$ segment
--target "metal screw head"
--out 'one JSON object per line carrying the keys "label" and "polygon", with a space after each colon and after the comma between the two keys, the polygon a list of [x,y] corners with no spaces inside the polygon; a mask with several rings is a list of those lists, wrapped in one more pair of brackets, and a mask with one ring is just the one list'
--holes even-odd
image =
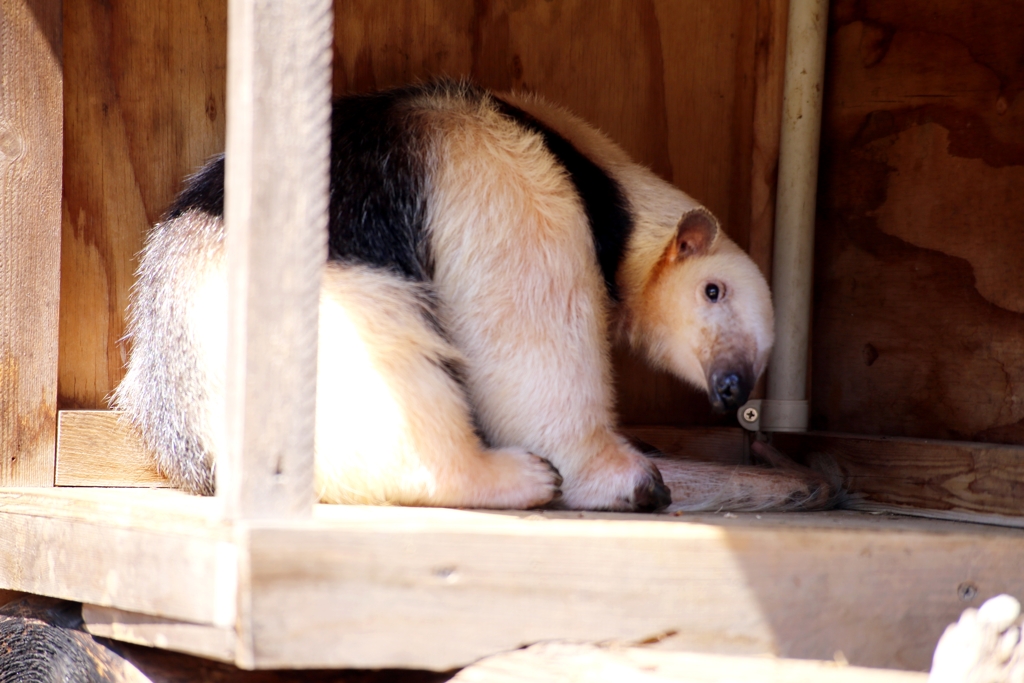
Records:
{"label": "metal screw head", "polygon": [[743,419],[749,423],[753,423],[757,421],[759,417],[759,412],[756,408],[750,407],[743,410]]}
{"label": "metal screw head", "polygon": [[963,582],[958,586],[957,591],[959,597],[961,601],[968,602],[974,599],[978,592],[978,588],[971,582]]}

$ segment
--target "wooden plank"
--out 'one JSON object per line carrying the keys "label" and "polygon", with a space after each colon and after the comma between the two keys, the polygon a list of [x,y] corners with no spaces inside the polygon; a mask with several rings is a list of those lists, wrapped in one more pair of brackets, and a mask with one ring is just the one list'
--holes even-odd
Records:
{"label": "wooden plank", "polygon": [[688,459],[732,465],[749,464],[749,433],[740,428],[689,428],[655,427],[625,427],[622,431],[626,436],[639,441],[641,446],[646,444],[666,455]]}
{"label": "wooden plank", "polygon": [[236,634],[234,627],[192,623],[93,605],[86,604],[81,607],[85,630],[93,635],[162,649],[188,653],[219,661],[234,662]]}
{"label": "wooden plank", "polygon": [[805,458],[812,453],[825,454],[835,461],[843,475],[846,488],[871,503],[990,515],[1024,517],[1024,447],[917,439],[877,437],[812,432],[807,434],[775,434],[772,443],[789,455]]}
{"label": "wooden plank", "polygon": [[591,683],[619,683],[624,680],[639,683],[656,683],[674,681],[689,683],[926,683],[928,674],[845,666],[832,662],[791,660],[763,657],[744,657],[659,651],[640,648],[611,648],[592,645],[552,643],[539,645],[489,657],[462,670],[451,679],[451,683],[560,683],[573,680]]}
{"label": "wooden plank", "polygon": [[1019,96],[1024,50],[1024,14],[1020,3],[986,0],[968,4],[954,0],[911,0],[899,3],[832,3],[827,96],[823,135],[821,180],[813,337],[812,426],[823,431],[1024,445],[1024,267],[1024,234],[1019,225],[1024,202],[1024,98]]}
{"label": "wooden plank", "polygon": [[825,659],[839,650],[854,665],[925,669],[942,628],[964,609],[999,593],[1024,594],[1024,531],[856,513],[662,516],[564,512],[489,513],[439,509],[317,506],[311,521],[253,523],[240,529],[236,556],[231,528],[218,518],[217,501],[164,490],[60,489],[0,489],[0,587],[60,597],[120,611],[94,610],[89,621],[117,636],[167,646],[226,659],[228,634],[236,626],[235,595],[241,598],[236,622],[253,635],[239,641],[236,662],[248,667],[387,666],[443,669],[524,644],[553,639],[632,643],[658,641],[658,648]]}
{"label": "wooden plank", "polygon": [[220,509],[215,501],[166,490],[62,489],[22,489],[0,489],[0,587],[226,628],[234,625],[237,560],[229,529],[215,519]]}
{"label": "wooden plank", "polygon": [[0,101],[0,485],[53,486],[56,424],[56,395],[62,132],[61,1],[51,0],[30,3],[23,0],[0,0],[0,79],[4,91]]}
{"label": "wooden plank", "polygon": [[64,2],[65,91],[64,204],[61,258],[60,345],[58,399],[60,408],[106,409],[106,398],[121,379],[127,354],[124,313],[144,234],[163,214],[186,176],[194,171],[212,154],[223,151],[226,59],[226,3],[221,0],[181,0],[172,4],[133,0],[115,2]]}
{"label": "wooden plank", "polygon": [[[59,419],[56,484],[62,486],[165,487],[169,483],[156,469],[137,435],[120,421],[118,411],[60,411]],[[705,428],[631,427],[624,430],[626,435],[667,455],[725,464],[748,464],[748,433],[738,428]]]}
{"label": "wooden plank", "polygon": [[330,46],[333,12],[330,0],[279,3],[262,0],[230,0],[229,5],[228,125],[225,187],[226,257],[228,284],[228,349],[226,426],[227,451],[217,467],[217,488],[229,515],[237,517],[309,516],[314,499],[313,464],[318,315],[321,276],[326,256],[330,109]]}
{"label": "wooden plank", "polygon": [[145,449],[136,433],[119,419],[119,411],[61,411],[58,415],[58,432],[55,482],[57,486],[168,487],[168,480],[157,471],[154,460]]}
{"label": "wooden plank", "polygon": [[[493,514],[447,510],[367,509],[324,506],[317,508],[318,529],[296,523],[253,526],[247,532],[249,555],[242,572],[242,589],[250,602],[240,609],[253,628],[253,666],[400,667],[450,668],[495,652],[549,639],[637,642],[655,637],[665,648],[736,654],[772,654],[784,657],[826,659],[839,650],[855,665],[924,670],[944,625],[956,620],[964,607],[1001,592],[1024,593],[1022,531],[908,519],[890,520],[859,514],[694,516],[686,518],[572,513]],[[957,587],[970,586],[971,602],[961,601]]]}

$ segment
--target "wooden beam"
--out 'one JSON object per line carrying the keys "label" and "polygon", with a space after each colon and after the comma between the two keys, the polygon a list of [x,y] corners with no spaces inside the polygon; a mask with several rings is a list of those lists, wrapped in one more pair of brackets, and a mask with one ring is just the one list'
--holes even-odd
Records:
{"label": "wooden beam", "polygon": [[238,628],[234,662],[243,668],[388,667],[447,669],[526,644],[555,639],[632,644],[656,639],[662,649],[829,660],[838,649],[853,665],[924,670],[944,626],[956,620],[962,610],[998,593],[1024,594],[1024,530],[845,512],[813,514],[657,515],[563,512],[492,513],[442,509],[316,506],[311,520],[220,522],[217,501],[166,490],[22,488],[0,490],[0,587],[92,604],[90,622],[111,635],[196,654],[228,658],[232,631]]}
{"label": "wooden beam", "polygon": [[0,104],[0,485],[52,486],[54,474],[61,213],[61,187],[63,114],[61,50],[61,0],[0,0],[0,82],[4,83]]}
{"label": "wooden beam", "polygon": [[804,434],[774,434],[772,444],[789,455],[805,459],[812,454],[824,454],[838,465],[847,489],[867,502],[924,509],[1020,517],[1024,516],[1024,447],[977,443],[903,438],[877,437],[813,432]]}
{"label": "wooden beam", "polygon": [[[138,436],[120,421],[118,411],[83,411],[60,411],[58,425],[57,467],[56,484],[60,486],[165,487],[169,483],[157,470]],[[738,428],[717,428],[625,427],[622,431],[642,447],[646,446],[672,456],[731,465],[749,464],[748,432]]]}
{"label": "wooden beam", "polygon": [[113,411],[60,411],[58,418],[57,456],[55,482],[57,486],[168,487],[169,481],[157,471],[155,461],[149,454],[134,431],[119,419],[121,413]]}
{"label": "wooden beam", "polygon": [[214,500],[166,490],[71,489],[67,488],[34,489],[0,489],[0,588],[31,593],[221,627],[233,627],[235,620],[237,556],[229,527],[217,520],[220,508]]}
{"label": "wooden beam", "polygon": [[228,316],[227,425],[228,453],[217,465],[218,494],[224,498],[228,515],[240,518],[309,516],[314,499],[313,456],[319,291],[326,252],[332,17],[331,0],[298,0],[289,3],[270,0],[233,0],[229,1],[225,221],[229,295]]}
{"label": "wooden beam", "polygon": [[623,434],[634,440],[642,450],[647,451],[644,445],[652,447],[663,454],[688,459],[731,465],[749,464],[749,433],[740,428],[713,428],[701,427],[685,428],[663,427],[627,427],[622,428]]}
{"label": "wooden beam", "polygon": [[663,648],[828,660],[838,649],[854,665],[925,670],[944,626],[956,620],[963,608],[999,593],[1024,594],[1024,531],[838,512],[800,515],[651,516],[545,512],[519,515],[445,510],[375,509],[319,506],[315,525],[281,524],[249,527],[244,540],[250,551],[240,581],[253,636],[253,667],[419,667],[443,670],[528,643],[550,640],[637,642],[655,638]]}
{"label": "wooden beam", "polygon": [[199,624],[93,605],[86,604],[81,607],[85,631],[93,635],[146,646],[188,653],[219,661],[233,662],[235,658],[236,631],[232,626],[216,626],[209,624]]}
{"label": "wooden beam", "polygon": [[642,683],[776,683],[925,683],[929,677],[925,673],[887,670],[844,666],[835,662],[790,660],[765,657],[748,657],[660,651],[642,648],[612,648],[586,644],[547,643],[489,657],[462,670],[451,679],[451,683],[560,683],[574,680],[592,683],[619,683],[623,681]]}

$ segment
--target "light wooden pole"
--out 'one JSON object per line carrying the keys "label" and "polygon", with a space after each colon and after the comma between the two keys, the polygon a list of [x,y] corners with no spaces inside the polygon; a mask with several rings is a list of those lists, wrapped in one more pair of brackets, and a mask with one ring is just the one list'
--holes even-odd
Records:
{"label": "light wooden pole", "polygon": [[217,487],[229,517],[250,519],[299,518],[310,515],[314,501],[313,462],[319,288],[326,255],[328,188],[331,48],[333,11],[331,0],[231,0],[229,7],[225,213],[229,303],[227,387],[227,456],[218,464]]}
{"label": "light wooden pole", "polygon": [[57,0],[29,4],[20,0],[0,0],[0,486],[53,486],[56,414],[63,138],[63,77],[61,59],[61,3]]}

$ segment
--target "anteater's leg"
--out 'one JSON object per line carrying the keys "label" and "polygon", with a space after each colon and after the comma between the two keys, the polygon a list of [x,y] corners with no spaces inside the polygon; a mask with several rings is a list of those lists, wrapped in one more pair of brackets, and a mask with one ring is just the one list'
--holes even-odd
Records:
{"label": "anteater's leg", "polygon": [[464,360],[445,338],[427,288],[386,272],[365,267],[329,264],[325,276],[321,303],[317,414],[317,483],[324,501],[503,508],[525,508],[547,504],[557,495],[561,478],[548,462],[520,448],[486,450],[473,426],[469,405],[461,382]]}
{"label": "anteater's leg", "polygon": [[467,389],[487,438],[497,445],[523,447],[552,461],[563,475],[563,502],[567,507],[601,509],[650,509],[666,505],[670,498],[655,467],[615,433],[607,322],[607,296],[587,218],[572,183],[536,134],[529,133],[491,109],[483,106],[438,114],[433,122],[444,131],[438,137],[430,209],[431,244],[436,261],[434,280],[453,341],[467,358]]}

